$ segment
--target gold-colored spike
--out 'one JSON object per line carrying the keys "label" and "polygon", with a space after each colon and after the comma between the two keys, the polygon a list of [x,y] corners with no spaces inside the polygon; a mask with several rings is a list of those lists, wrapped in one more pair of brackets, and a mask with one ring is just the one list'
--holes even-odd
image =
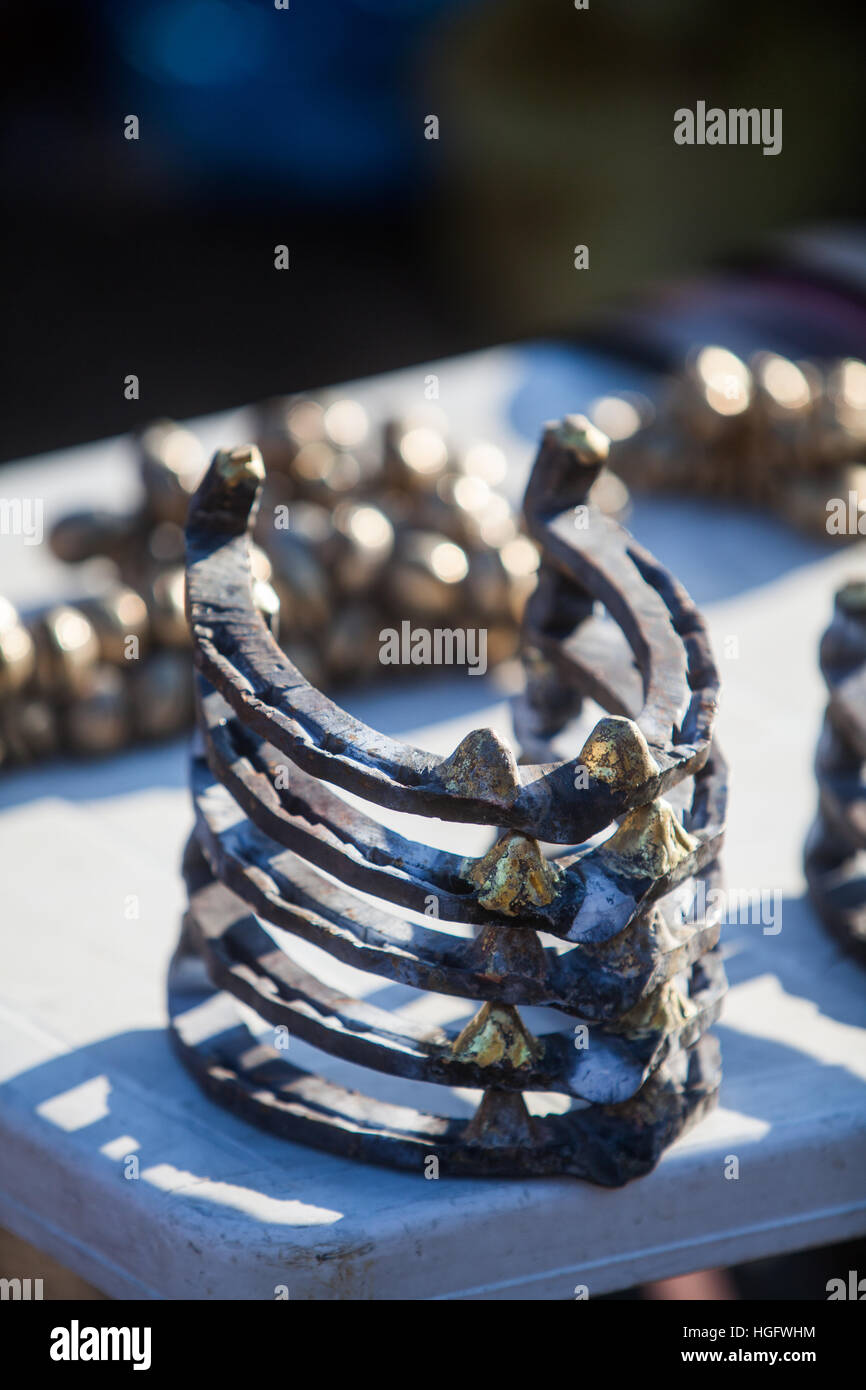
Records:
{"label": "gold-colored spike", "polygon": [[514,1148],[531,1146],[536,1140],[536,1127],[519,1092],[488,1090],[484,1095],[472,1119],[464,1132],[464,1142],[491,1148]]}
{"label": "gold-colored spike", "polygon": [[620,871],[635,875],[642,875],[655,879],[669,873],[698,846],[698,839],[686,831],[667,802],[660,798],[655,802],[635,808],[625,816],[615,833],[602,845],[602,850]]}
{"label": "gold-colored spike", "polygon": [[607,716],[600,719],[588,737],[579,755],[578,762],[596,780],[606,783],[614,791],[641,784],[658,775],[660,770],[650,752],[645,736],[635,722],[625,717]]}
{"label": "gold-colored spike", "polygon": [[463,1029],[453,1043],[452,1052],[453,1059],[484,1067],[502,1063],[518,1068],[529,1066],[543,1052],[543,1046],[527,1029],[514,1006],[493,1001],[484,1003],[477,1013]]}
{"label": "gold-colored spike", "polygon": [[220,476],[230,488],[242,483],[257,483],[266,477],[260,450],[254,444],[245,444],[232,449],[218,451],[215,460],[216,469]]}
{"label": "gold-colored spike", "polygon": [[438,776],[450,792],[466,796],[478,796],[491,795],[509,805],[519,791],[519,778],[515,756],[508,743],[490,728],[475,729],[463,739],[451,755],[443,761],[438,770]]}
{"label": "gold-colored spike", "polygon": [[601,463],[607,459],[609,452],[609,438],[585,416],[581,414],[571,414],[547,427],[554,435],[558,443],[572,452],[580,463],[590,465]]}
{"label": "gold-colored spike", "polygon": [[611,1027],[612,1031],[634,1038],[653,1033],[667,1034],[678,1031],[697,1012],[695,1004],[680,991],[672,982],[668,982],[641,1000]]}
{"label": "gold-colored spike", "polygon": [[478,887],[477,899],[482,906],[509,916],[518,915],[524,908],[545,906],[553,900],[563,871],[543,856],[538,841],[517,831],[504,834],[483,857],[474,862],[468,875]]}

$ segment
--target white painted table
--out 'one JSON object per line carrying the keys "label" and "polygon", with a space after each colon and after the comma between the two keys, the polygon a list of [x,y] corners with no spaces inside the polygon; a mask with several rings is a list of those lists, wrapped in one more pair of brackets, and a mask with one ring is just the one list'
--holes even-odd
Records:
{"label": "white painted table", "polygon": [[[183,904],[177,859],[190,819],[182,742],[100,763],[50,765],[0,779],[0,880],[3,896],[0,992],[0,1222],[115,1297],[268,1298],[285,1285],[291,1298],[571,1298],[578,1283],[594,1294],[706,1266],[741,1261],[866,1233],[866,976],[823,935],[804,899],[800,852],[816,799],[810,765],[824,701],[815,652],[837,581],[866,563],[863,547],[840,552],[733,508],[640,501],[633,530],[686,584],[708,614],[726,686],[719,730],[734,773],[725,867],[731,889],[779,894],[782,930],[765,934],[760,922],[725,929],[731,990],[720,1026],[725,1075],[719,1110],[672,1148],[652,1175],[614,1192],[572,1181],[435,1180],[356,1164],[274,1139],[233,1119],[204,1098],[171,1053],[165,1034],[164,979]],[[429,370],[440,372],[441,399],[461,433],[494,434],[510,448],[518,491],[533,445],[507,422],[535,421],[583,405],[600,387],[580,360],[498,352],[380,379],[372,390],[385,401],[418,399]],[[493,680],[352,696],[349,707],[370,722],[443,752],[480,723],[509,728],[507,707]],[[109,442],[0,473],[0,493],[45,497],[47,522],[65,506],[119,500],[131,491],[125,444]],[[0,590],[24,603],[67,590],[71,577],[39,548],[5,536],[0,545]],[[391,1007],[417,1007],[417,998],[352,971],[343,976]],[[208,443],[245,437],[249,423],[242,412],[199,424]],[[140,920],[124,918],[130,894],[140,897]],[[724,1176],[729,1156],[739,1159],[739,1178]],[[138,1158],[138,1178],[125,1178],[130,1154]],[[468,1097],[455,1093],[451,1108],[466,1111]]]}

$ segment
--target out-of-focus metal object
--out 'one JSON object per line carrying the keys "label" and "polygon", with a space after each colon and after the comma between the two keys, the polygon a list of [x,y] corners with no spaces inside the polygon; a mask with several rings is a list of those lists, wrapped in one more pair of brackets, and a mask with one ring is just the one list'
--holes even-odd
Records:
{"label": "out-of-focus metal object", "polygon": [[386,577],[388,599],[393,609],[400,610],[401,604],[425,620],[438,619],[466,612],[468,608],[464,595],[463,582],[468,575],[469,563],[464,549],[440,534],[406,528],[398,536],[396,549]]}
{"label": "out-of-focus metal object", "polygon": [[89,676],[99,657],[99,641],[93,625],[81,610],[69,605],[56,605],[40,616],[33,629],[36,651],[36,674],[41,689],[64,698],[80,694],[86,686]]}
{"label": "out-of-focus metal object", "polygon": [[59,751],[61,744],[57,710],[55,704],[40,696],[28,696],[28,698],[15,697],[4,701],[0,710],[0,756],[5,764],[25,763],[53,756]]}
{"label": "out-of-focus metal object", "polygon": [[66,710],[64,723],[66,739],[71,750],[77,754],[94,755],[116,752],[127,743],[130,732],[130,711],[127,690],[122,674],[117,667],[103,664],[92,669],[84,686]]}
{"label": "out-of-focus metal object", "polygon": [[35,669],[35,648],[33,639],[14,608],[8,601],[0,597],[0,699],[20,690],[30,679]]}
{"label": "out-of-focus metal object", "polygon": [[160,646],[185,649],[189,644],[189,635],[184,606],[185,581],[183,567],[177,566],[157,572],[146,594],[151,626],[156,640]]}
{"label": "out-of-focus metal object", "polygon": [[206,463],[206,457],[200,441],[191,431],[170,420],[161,420],[152,424],[143,431],[139,438],[139,458],[140,474],[145,493],[147,509],[154,520],[184,526],[190,498],[200,479]]}
{"label": "out-of-focus metal object", "polygon": [[147,641],[149,623],[147,606],[141,595],[128,586],[117,584],[100,596],[82,601],[79,608],[92,624],[99,646],[99,658],[106,663],[120,666],[125,660],[139,660]]}
{"label": "out-of-focus metal object", "polygon": [[143,544],[144,528],[138,514],[127,515],[95,510],[71,513],[60,520],[53,527],[50,537],[50,546],[56,557],[68,564],[77,564],[99,556],[107,557],[120,564],[129,551]]}
{"label": "out-of-focus metal object", "polygon": [[831,535],[854,536],[865,533],[866,497],[866,363],[853,359],[825,362],[793,361],[773,352],[756,352],[746,362],[726,348],[710,345],[691,353],[680,373],[667,381],[656,406],[638,396],[609,396],[596,401],[589,410],[593,420],[612,434],[611,461],[615,473],[636,490],[675,491],[727,497],[770,508],[800,528]]}
{"label": "out-of-focus metal object", "polygon": [[[713,902],[726,804],[726,772],[712,736],[719,683],[702,618],[682,589],[623,529],[588,500],[607,453],[605,438],[580,416],[546,427],[525,501],[525,520],[541,561],[541,599],[527,604],[523,637],[530,676],[516,721],[540,756],[520,765],[510,745],[491,729],[475,729],[445,758],[401,743],[351,718],[314,686],[280,650],[256,610],[247,536],[267,479],[255,448],[218,453],[191,504],[187,527],[187,599],[196,668],[197,729],[191,775],[196,824],[183,861],[190,902],[168,982],[173,1039],[181,1057],[208,1093],[233,1111],[282,1136],[361,1159],[425,1173],[531,1176],[565,1173],[614,1187],[650,1170],[670,1142],[714,1103],[720,1074],[717,1044],[708,1032],[726,992]],[[476,1002],[476,1013],[460,1027],[430,1027],[331,989],[294,956],[292,937],[386,980]],[[385,1103],[304,1070],[283,1055],[289,1037],[376,1073],[479,1090],[479,1104],[468,1122]],[[332,785],[387,809],[495,827],[497,841],[480,859],[435,849],[394,832],[332,790]],[[415,531],[403,553],[398,530],[397,553],[430,611],[442,612],[450,585],[469,583],[472,563],[454,541]],[[575,757],[553,746],[587,695],[611,711],[583,736]],[[536,1035],[519,1014],[522,1005],[552,1005],[565,1020]],[[355,606],[345,649],[368,642],[369,617]],[[394,908],[424,914],[425,926],[396,918]],[[238,1005],[257,1013],[262,1031],[250,1029]],[[575,526],[576,510],[589,507],[589,526]],[[561,847],[546,857],[542,841]],[[599,598],[612,617],[596,615]]]}
{"label": "out-of-focus metal object", "polygon": [[164,650],[151,655],[129,672],[129,693],[132,728],[136,736],[147,740],[162,739],[176,735],[188,728],[193,716],[193,688],[191,664],[187,653],[175,650]]}
{"label": "out-of-focus metal object", "polygon": [[[447,421],[439,409],[398,420],[371,420],[363,404],[350,398],[293,397],[269,402],[258,409],[259,441],[269,471],[257,518],[251,562],[255,605],[292,658],[317,687],[356,683],[377,674],[382,631],[435,623],[485,630],[487,664],[506,660],[516,652],[521,614],[535,582],[539,554],[499,489],[508,467],[501,448],[478,438],[459,448],[447,435]],[[0,764],[28,760],[61,745],[78,752],[111,751],[124,740],[171,736],[190,722],[189,682],[180,677],[190,644],[184,605],[184,520],[206,460],[195,434],[170,420],[157,420],[133,438],[142,498],[128,514],[92,511],[64,517],[49,537],[54,554],[73,566],[99,557],[111,563],[115,577],[103,592],[24,619],[0,606],[0,702],[14,700],[9,737],[0,737]],[[624,485],[605,469],[593,488],[593,500],[611,514],[621,512],[629,499]],[[17,734],[25,707],[41,710],[46,701],[54,711],[51,737],[35,715],[33,737]]]}
{"label": "out-of-focus metal object", "polygon": [[820,643],[820,666],[830,694],[815,760],[819,807],[805,847],[805,872],[812,901],[823,924],[843,947],[866,965],[866,714],[866,579],[855,579],[844,585],[835,596],[834,615]]}
{"label": "out-of-focus metal object", "polygon": [[434,490],[437,484],[446,474],[449,463],[449,447],[443,432],[433,424],[408,419],[390,421],[385,428],[385,469],[388,480],[395,487],[421,491]]}

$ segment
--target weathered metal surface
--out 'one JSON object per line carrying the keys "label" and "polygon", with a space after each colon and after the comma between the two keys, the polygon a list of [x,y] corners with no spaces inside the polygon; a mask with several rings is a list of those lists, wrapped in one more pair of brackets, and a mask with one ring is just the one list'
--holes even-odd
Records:
{"label": "weathered metal surface", "polygon": [[[492,910],[511,917],[502,883],[497,897],[492,881],[498,867],[507,862],[515,836],[504,835],[482,862],[427,847],[388,830],[292,764],[289,772],[285,760],[242,727],[224,701],[200,683],[200,723],[210,769],[264,835],[353,887],[423,914],[433,892],[441,919],[484,926]],[[674,864],[648,872],[637,860],[627,864],[613,845],[563,854],[547,866],[548,886],[544,895],[526,894],[519,902],[520,922],[576,943],[608,940],[630,925],[652,902],[718,856],[724,826],[718,813],[706,815],[712,800],[702,795],[703,786],[724,776],[718,759],[695,777],[695,794],[702,793],[689,819],[690,846]],[[525,846],[537,845],[537,840],[519,837]],[[515,879],[524,884],[525,863]]]}
{"label": "weathered metal surface", "polygon": [[[416,1168],[435,1156],[449,1172],[516,1174],[570,1173],[614,1185],[646,1171],[681,1128],[711,1105],[719,1077],[715,1045],[705,1033],[718,1014],[725,988],[716,917],[700,910],[718,883],[726,797],[725,763],[711,742],[718,682],[701,618],[683,590],[611,520],[589,505],[586,527],[573,524],[604,462],[605,440],[578,416],[546,429],[526,499],[526,522],[543,555],[540,583],[523,619],[527,685],[515,715],[539,761],[524,764],[493,730],[475,730],[445,759],[399,743],[354,720],[306,681],[275,644],[255,607],[247,539],[265,476],[252,446],[218,454],[191,504],[187,530],[187,605],[196,663],[198,737],[191,765],[196,827],[184,860],[190,904],[170,986],[175,1045],[207,1090],[240,1113],[284,1135],[371,1161]],[[440,1118],[366,1098],[297,1069],[242,1025],[230,997],[323,1052],[392,1076],[484,1091],[477,1112],[469,1122]],[[459,1027],[427,1029],[325,986],[297,962],[272,927],[317,946],[341,961],[395,982],[479,1002],[474,1015]],[[328,782],[391,808],[498,827],[496,844],[477,860],[404,838],[341,799]],[[388,464],[424,498],[426,471],[445,467],[431,440],[400,435]],[[608,708],[575,757],[557,758],[553,747],[587,695]],[[518,1010],[529,1003],[553,1006],[576,1022],[532,1036]],[[565,1114],[532,1114],[525,1092],[572,1098]],[[379,907],[378,903],[423,915],[423,924]],[[453,924],[476,928],[475,935],[455,934]],[[607,840],[586,842],[608,827]]]}
{"label": "weathered metal surface", "polygon": [[[718,683],[704,632],[688,599],[616,524],[598,512],[585,532],[577,533],[569,511],[545,523],[530,504],[564,466],[577,460],[577,450],[548,430],[527,496],[530,527],[548,540],[559,564],[572,566],[622,626],[644,679],[645,703],[637,720],[659,771],[631,784],[612,785],[590,774],[586,786],[575,796],[579,756],[556,764],[516,766],[513,755],[490,731],[478,731],[446,759],[385,737],[353,718],[312,687],[280,650],[254,611],[245,537],[264,477],[257,450],[230,464],[213,465],[192,501],[189,515],[187,608],[199,670],[219,689],[243,722],[309,773],[398,811],[513,828],[540,840],[575,843],[600,830],[635,805],[650,802],[700,767],[707,758]],[[585,466],[581,497],[585,497],[597,471]]]}
{"label": "weathered metal surface", "polygon": [[[463,1030],[425,1030],[361,1001],[350,999],[325,986],[293,961],[287,950],[277,945],[244,902],[213,877],[207,865],[188,864],[186,872],[190,896],[188,930],[214,981],[251,1006],[261,1018],[330,1053],[389,1074],[459,1086],[560,1092],[597,1103],[619,1103],[634,1094],[674,1048],[690,1045],[718,1015],[724,988],[723,976],[701,974],[699,983],[691,988],[687,1008],[674,1028],[647,1027],[631,1036],[601,1027],[591,1029],[586,1045],[576,1049],[574,1033],[545,1034],[524,1057],[505,1043],[497,1057],[499,1022],[486,1003],[487,1051],[471,1045]],[[670,986],[660,986],[651,998],[656,1002]]]}
{"label": "weathered metal surface", "polygon": [[[529,1116],[518,1093],[489,1090],[473,1121],[451,1119],[372,1099],[312,1075],[287,1062],[282,1053],[256,1037],[241,1021],[233,995],[214,988],[185,936],[170,969],[169,990],[173,1041],[183,1061],[210,1096],[240,1116],[278,1135],[366,1162],[381,1163],[421,1173],[434,1157],[444,1174],[513,1177],[567,1174],[616,1187],[651,1170],[665,1149],[687,1125],[699,1119],[714,1102],[720,1078],[718,1046],[712,1035],[704,1035],[690,1048],[676,1052],[649,1079],[634,1098],[621,1104],[590,1106],[561,1115]],[[522,1107],[516,1116],[507,1108],[510,1101]]]}
{"label": "weathered metal surface", "polygon": [[[545,971],[541,979],[512,968],[504,977],[482,966],[484,937],[469,939],[395,917],[337,887],[298,855],[271,842],[246,820],[223,788],[209,776],[202,761],[194,760],[192,778],[198,840],[216,874],[258,915],[351,965],[401,983],[452,995],[551,1005],[576,1016],[599,1021],[613,1019],[691,964],[718,940],[718,921],[700,922],[680,932],[674,922],[666,932],[658,932],[652,911],[634,920],[630,928],[605,942],[579,944],[564,953],[544,947]],[[487,914],[489,925],[499,927],[504,920],[497,914]],[[595,908],[602,921],[604,904],[595,898]],[[532,929],[517,925],[511,932],[521,934]]]}
{"label": "weathered metal surface", "polygon": [[805,869],[810,895],[824,925],[845,948],[866,964],[866,782],[863,775],[866,758],[866,587],[860,582],[849,582],[836,593],[834,616],[820,643],[820,664],[829,692],[827,711],[816,753],[815,769],[818,786],[818,812],[805,845]]}

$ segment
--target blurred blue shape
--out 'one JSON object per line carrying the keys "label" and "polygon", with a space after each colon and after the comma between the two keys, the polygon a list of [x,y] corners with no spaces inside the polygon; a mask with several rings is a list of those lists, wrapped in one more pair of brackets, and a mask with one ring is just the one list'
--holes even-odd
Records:
{"label": "blurred blue shape", "polygon": [[158,141],[162,162],[176,165],[185,177],[207,184],[229,175],[245,193],[289,189],[323,200],[379,196],[408,188],[433,161],[421,159],[426,96],[420,82],[426,36],[450,9],[481,3],[475,0],[291,0],[290,10],[276,10],[268,0],[146,0],[134,5],[100,0],[107,81],[113,85],[123,110],[142,117],[142,138]]}
{"label": "blurred blue shape", "polygon": [[128,62],[146,77],[168,84],[213,85],[240,81],[264,68],[268,58],[269,25],[260,9],[228,3],[224,0],[164,0],[133,13],[122,14],[121,49]]}

